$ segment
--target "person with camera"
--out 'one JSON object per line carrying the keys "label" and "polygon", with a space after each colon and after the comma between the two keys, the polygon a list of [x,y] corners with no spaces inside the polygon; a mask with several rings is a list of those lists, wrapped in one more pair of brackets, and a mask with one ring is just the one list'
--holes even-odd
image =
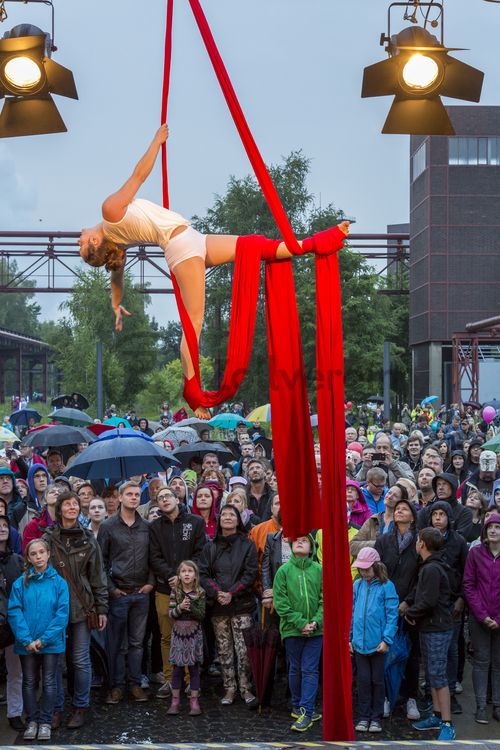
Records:
{"label": "person with camera", "polygon": [[375,445],[376,451],[373,458],[374,465],[383,468],[387,473],[387,483],[389,487],[396,483],[398,479],[403,478],[414,480],[414,475],[409,465],[402,461],[393,459],[393,447],[390,436],[384,433],[379,433],[376,439]]}

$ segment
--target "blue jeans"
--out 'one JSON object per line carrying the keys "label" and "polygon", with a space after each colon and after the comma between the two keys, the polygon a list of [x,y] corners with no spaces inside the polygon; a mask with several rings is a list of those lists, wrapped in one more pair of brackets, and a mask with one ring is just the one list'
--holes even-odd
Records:
{"label": "blue jeans", "polygon": [[121,649],[124,640],[126,637],[127,647],[128,680],[131,686],[140,686],[144,635],[147,623],[149,607],[149,594],[132,593],[124,596],[110,597],[107,631],[110,672],[112,687],[124,687],[126,682],[126,675],[124,654]]}
{"label": "blue jeans", "polygon": [[296,636],[285,638],[286,653],[289,663],[289,684],[293,709],[304,708],[308,717],[313,715],[319,680],[319,664],[321,656],[323,640],[322,636]]}
{"label": "blue jeans", "polygon": [[[90,704],[90,695],[92,676],[90,653],[90,641],[91,633],[87,626],[87,620],[69,624],[67,632],[68,636],[66,659],[68,667],[73,672],[73,687],[72,704],[74,708],[87,708]],[[64,696],[63,677],[64,661],[60,660],[57,671],[57,696],[55,710],[62,712],[64,705]]]}
{"label": "blue jeans", "polygon": [[[31,654],[20,657],[23,675],[22,682],[23,704],[29,722],[33,721],[42,724],[51,724],[56,698],[56,677],[59,654]],[[37,692],[41,669],[42,675],[42,692],[39,704],[37,700]]]}

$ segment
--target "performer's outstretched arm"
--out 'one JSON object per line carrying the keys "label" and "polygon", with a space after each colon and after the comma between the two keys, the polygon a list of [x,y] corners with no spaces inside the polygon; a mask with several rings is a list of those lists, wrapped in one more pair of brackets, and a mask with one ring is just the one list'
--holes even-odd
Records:
{"label": "performer's outstretched arm", "polygon": [[146,152],[137,164],[132,174],[120,189],[106,198],[102,206],[102,215],[105,220],[111,222],[119,222],[125,215],[128,206],[134,199],[137,192],[151,172],[162,144],[167,140],[169,133],[167,124],[163,124],[156,133],[149,147]]}
{"label": "performer's outstretched arm", "polygon": [[123,296],[124,284],[124,269],[123,267],[119,270],[111,271],[111,277],[110,281],[111,287],[111,301],[113,310],[115,314],[115,328],[118,332],[122,330],[122,315],[131,316],[131,313],[121,306],[121,301]]}

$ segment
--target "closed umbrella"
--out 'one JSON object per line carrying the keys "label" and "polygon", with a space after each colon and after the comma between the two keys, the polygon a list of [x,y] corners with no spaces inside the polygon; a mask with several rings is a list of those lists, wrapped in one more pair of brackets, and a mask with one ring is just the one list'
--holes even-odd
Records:
{"label": "closed umbrella", "polygon": [[28,408],[24,408],[12,413],[9,418],[12,425],[19,427],[24,427],[28,426],[30,419],[33,419],[35,423],[41,422],[41,416],[36,410]]}
{"label": "closed umbrella", "polygon": [[52,421],[73,426],[84,426],[93,424],[93,419],[83,411],[75,408],[64,407],[62,408],[56,409],[48,415]]}
{"label": "closed umbrella", "polygon": [[133,476],[164,471],[170,466],[180,464],[174,455],[159,446],[149,437],[137,431],[117,429],[104,433],[92,444],[79,453],[69,469],[65,472],[67,476],[76,476],[87,480],[102,479],[122,480]]}
{"label": "closed umbrella", "polygon": [[408,634],[405,631],[403,618],[401,618],[396,635],[385,658],[384,669],[385,693],[392,709],[395,705],[399,694],[401,684],[405,671],[411,645]]}
{"label": "closed umbrella", "polygon": [[221,463],[234,460],[233,454],[221,443],[200,441],[191,445],[181,446],[173,451],[173,455],[179,460],[184,468],[187,468],[191,459],[196,458],[201,458],[207,453],[215,453]]}
{"label": "closed umbrella", "polygon": [[236,426],[242,423],[249,427],[253,424],[242,417],[243,416],[234,413],[222,412],[211,419],[207,422],[213,427],[216,427],[220,429],[234,430]]}
{"label": "closed umbrella", "polygon": [[252,672],[253,680],[255,686],[257,701],[260,709],[264,703],[268,684],[274,672],[276,658],[279,642],[279,631],[275,628],[265,628],[263,622],[264,615],[262,615],[262,621],[242,631]]}
{"label": "closed umbrella", "polygon": [[91,432],[83,428],[66,425],[49,425],[44,429],[37,429],[30,432],[22,441],[23,444],[31,447],[59,447],[69,445],[74,445],[80,443],[92,443],[96,438]]}

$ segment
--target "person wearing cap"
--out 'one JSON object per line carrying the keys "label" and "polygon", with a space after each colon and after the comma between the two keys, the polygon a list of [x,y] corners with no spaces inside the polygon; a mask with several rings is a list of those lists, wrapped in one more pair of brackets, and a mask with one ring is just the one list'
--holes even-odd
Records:
{"label": "person wearing cap", "polygon": [[472,514],[471,510],[460,503],[457,499],[458,480],[455,475],[444,472],[435,476],[432,483],[436,499],[418,512],[417,525],[418,530],[431,526],[431,514],[435,501],[445,501],[450,504],[454,525],[455,531],[462,535],[466,541],[470,541],[470,538],[473,532],[472,523]]}
{"label": "person wearing cap", "polygon": [[379,553],[372,547],[363,547],[353,565],[358,570],[360,577],[354,582],[353,593],[353,603],[350,638],[350,650],[355,656],[357,676],[358,712],[358,721],[355,727],[356,731],[382,732],[381,722],[384,711],[385,686],[384,681],[384,669],[385,657],[397,631],[399,599],[393,583],[389,580],[386,566],[381,562]]}
{"label": "person wearing cap", "polygon": [[[418,554],[416,548],[416,522],[417,512],[415,506],[407,498],[396,501],[394,509],[393,526],[386,534],[379,535],[375,541],[375,548],[379,554],[382,562],[386,565],[390,580],[394,583],[399,599],[399,615],[403,616],[409,607],[409,603],[417,579],[418,563]],[[406,693],[406,708],[407,718],[411,720],[418,720],[420,716],[416,702],[418,691],[419,667],[419,658],[418,635],[416,629],[408,624],[407,631],[411,641],[411,648],[405,671]]]}
{"label": "person wearing cap", "polygon": [[443,559],[447,565],[447,572],[450,584],[453,625],[453,635],[448,652],[448,678],[451,700],[451,710],[453,714],[462,713],[462,709],[456,697],[456,686],[458,679],[459,657],[459,649],[458,644],[463,625],[463,618],[464,602],[462,584],[463,576],[468,550],[467,544],[463,537],[454,530],[454,524],[451,506],[445,501],[437,501],[432,505],[431,514],[431,526],[438,529],[442,533],[444,543],[443,552]]}
{"label": "person wearing cap", "polygon": [[493,718],[500,722],[500,513],[491,513],[485,522],[480,543],[470,549],[466,562],[463,583],[464,595],[470,611],[469,618],[469,629],[473,653],[473,684],[476,701],[475,721],[486,725],[489,721],[487,705],[488,684],[490,671],[493,708]]}
{"label": "person wearing cap", "polygon": [[458,493],[463,504],[466,501],[469,490],[472,486],[476,487],[486,498],[489,504],[492,498],[493,488],[495,480],[500,478],[500,472],[497,468],[497,458],[495,453],[490,450],[482,450],[479,460],[479,469],[469,476],[467,480],[462,484]]}
{"label": "person wearing cap", "polygon": [[484,440],[478,437],[474,437],[470,442],[469,447],[466,464],[467,477],[471,476],[479,470],[479,464],[482,447]]}
{"label": "person wearing cap", "polygon": [[447,671],[448,653],[453,634],[453,620],[451,614],[451,592],[446,563],[443,556],[444,539],[438,528],[424,528],[419,532],[416,549],[422,561],[413,603],[405,612],[405,619],[410,625],[417,626],[420,634],[420,645],[432,696],[433,713],[427,718],[412,725],[419,731],[439,729],[438,741],[449,741],[455,739],[456,733],[451,720],[450,697]]}

